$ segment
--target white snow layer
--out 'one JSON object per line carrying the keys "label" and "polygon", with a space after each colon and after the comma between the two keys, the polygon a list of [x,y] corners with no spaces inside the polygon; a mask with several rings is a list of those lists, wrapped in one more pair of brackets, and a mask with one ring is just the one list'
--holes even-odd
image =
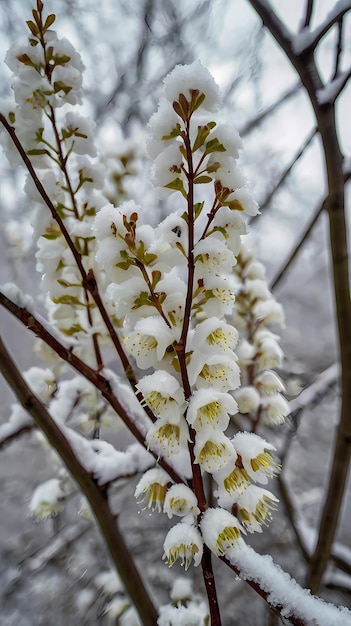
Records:
{"label": "white snow layer", "polygon": [[240,577],[245,580],[249,580],[258,583],[263,591],[267,593],[267,600],[272,606],[283,607],[280,611],[281,616],[288,619],[292,616],[298,617],[308,626],[348,626],[351,622],[351,612],[344,607],[340,608],[325,602],[321,599],[312,595],[310,591],[301,587],[293,578],[274,563],[271,556],[258,554],[243,542],[240,542],[240,547],[233,548],[226,551],[226,555],[232,564],[240,570]]}

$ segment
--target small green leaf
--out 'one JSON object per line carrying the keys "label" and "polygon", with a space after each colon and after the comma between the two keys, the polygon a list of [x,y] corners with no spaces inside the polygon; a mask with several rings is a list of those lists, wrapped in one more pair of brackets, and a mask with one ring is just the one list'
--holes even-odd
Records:
{"label": "small green leaf", "polygon": [[212,182],[213,179],[210,176],[202,175],[197,177],[194,180],[194,184],[204,184]]}
{"label": "small green leaf", "polygon": [[170,134],[162,136],[162,140],[169,140],[174,138],[180,135],[181,133],[181,128],[179,123],[177,123],[175,127],[176,128],[173,128]]}
{"label": "small green leaf", "polygon": [[196,220],[197,218],[201,213],[204,205],[204,200],[203,202],[195,203],[194,208],[194,214]]}
{"label": "small green leaf", "polygon": [[27,155],[32,156],[36,156],[47,155],[49,154],[48,150],[44,149],[32,149],[28,151],[27,150]]}
{"label": "small green leaf", "polygon": [[73,325],[68,329],[60,327],[60,331],[64,334],[68,336],[72,336],[74,334],[80,332],[84,332],[84,333],[88,332],[79,324],[77,323]]}
{"label": "small green leaf", "polygon": [[197,110],[205,100],[205,94],[203,93],[201,93],[195,100],[192,104],[192,110],[193,112]]}
{"label": "small green leaf", "polygon": [[46,19],[43,29],[45,31],[50,28],[50,26],[54,23],[56,19],[56,15],[54,14],[49,14],[47,18]]}
{"label": "small green leaf", "polygon": [[214,152],[225,152],[226,150],[225,146],[219,142],[220,141],[216,138],[215,138],[211,140],[206,144],[205,154],[208,154]]}
{"label": "small green leaf", "polygon": [[166,185],[163,186],[166,188],[173,189],[181,192],[185,199],[186,198],[187,198],[184,188],[182,180],[178,177],[179,178],[176,178],[172,181]]}
{"label": "small green leaf", "polygon": [[28,55],[25,52],[24,54],[17,56],[17,60],[27,66],[35,67],[35,65]]}
{"label": "small green leaf", "polygon": [[38,35],[39,31],[37,24],[36,24],[32,21],[31,20],[27,20],[26,22],[28,27],[33,35],[36,36]]}
{"label": "small green leaf", "polygon": [[152,281],[151,285],[153,290],[154,290],[157,284],[160,280],[162,276],[161,272],[158,270],[154,270],[156,271],[152,271]]}

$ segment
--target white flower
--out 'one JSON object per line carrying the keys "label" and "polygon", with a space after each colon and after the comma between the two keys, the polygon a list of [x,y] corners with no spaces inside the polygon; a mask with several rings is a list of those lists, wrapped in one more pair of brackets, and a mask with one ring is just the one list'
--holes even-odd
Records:
{"label": "white flower", "polygon": [[196,436],[196,440],[194,448],[195,462],[199,463],[202,469],[210,473],[216,472],[222,469],[230,463],[235,462],[237,454],[229,438],[221,432],[207,427],[198,432]]}
{"label": "white flower", "polygon": [[242,143],[241,139],[237,130],[234,126],[228,124],[220,123],[211,131],[208,140],[217,139],[226,149],[225,155],[232,158],[236,159],[240,156],[238,150],[242,148]]}
{"label": "white flower", "polygon": [[161,362],[169,345],[172,345],[175,339],[174,331],[168,327],[164,320],[159,316],[149,316],[138,321],[135,326],[134,331],[125,337],[124,342],[127,349],[135,358],[138,366],[142,369],[147,369],[150,367],[155,366]]}
{"label": "white flower", "polygon": [[264,265],[262,263],[255,261],[250,261],[243,271],[243,277],[249,279],[258,279],[265,280],[266,278],[266,273]]}
{"label": "white flower", "polygon": [[262,525],[268,526],[272,518],[271,511],[277,508],[278,499],[269,491],[253,485],[249,485],[243,493],[237,498],[234,506],[245,529],[251,532],[262,532]]}
{"label": "white flower", "polygon": [[228,467],[220,471],[215,474],[214,477],[218,485],[218,491],[216,495],[221,499],[223,490],[228,494],[232,494],[233,490],[235,492],[241,493],[247,488],[250,483],[250,479],[248,474],[246,470],[242,467],[242,463],[240,461],[238,466],[236,463],[229,474],[228,471]]}
{"label": "white flower", "polygon": [[274,300],[275,299],[271,298],[265,301],[261,301],[256,303],[253,308],[253,312],[256,318],[260,321],[267,325],[275,325],[283,327],[285,322],[284,313],[282,305]]}
{"label": "white flower", "polygon": [[201,521],[201,531],[206,545],[218,556],[224,556],[227,549],[235,547],[240,543],[240,536],[243,529],[238,520],[226,510],[218,507],[206,509]]}
{"label": "white flower", "polygon": [[222,321],[216,317],[211,317],[197,324],[192,340],[192,345],[195,350],[199,350],[203,352],[210,353],[215,349],[230,353],[234,348],[238,339],[238,332],[233,326]]}
{"label": "white flower", "polygon": [[164,149],[156,158],[154,164],[154,175],[153,182],[155,186],[163,188],[161,192],[161,197],[166,197],[178,190],[175,188],[169,188],[165,189],[169,183],[171,183],[176,179],[180,179],[185,184],[186,180],[181,168],[183,161],[183,157],[180,150],[180,143],[173,143]]}
{"label": "white flower", "polygon": [[146,497],[147,507],[153,511],[157,509],[160,513],[163,507],[168,484],[172,481],[166,472],[160,468],[152,468],[144,473],[137,485],[134,494],[137,499],[139,498],[138,502],[141,503]]}
{"label": "white flower", "polygon": [[246,366],[252,364],[257,351],[257,348],[245,339],[240,340],[236,349],[236,354],[238,358],[239,365]]}
{"label": "white flower", "polygon": [[65,131],[65,142],[67,151],[72,151],[81,155],[88,155],[92,157],[96,156],[97,151],[93,141],[93,134],[95,123],[88,119],[72,111],[71,111],[66,114],[64,123]]}
{"label": "white flower", "polygon": [[289,415],[290,411],[288,402],[278,393],[273,395],[268,396],[262,399],[262,405],[261,409],[260,418],[261,422],[268,424],[273,424],[278,425],[283,423],[285,418]]}
{"label": "white flower", "polygon": [[278,375],[270,370],[267,370],[262,372],[256,376],[255,381],[255,385],[262,395],[270,395],[285,391],[285,387]]}
{"label": "white flower", "polygon": [[259,300],[268,300],[272,298],[271,294],[268,288],[266,281],[258,278],[253,279],[246,279],[244,288],[249,297],[251,302]]}
{"label": "white flower", "polygon": [[265,330],[262,332],[258,331],[255,335],[254,341],[257,346],[257,363],[260,371],[281,366],[284,354],[277,340],[277,336]]}
{"label": "white flower", "polygon": [[170,529],[165,539],[163,547],[164,551],[163,559],[166,559],[170,568],[178,559],[181,559],[181,565],[187,570],[190,566],[191,562],[194,561],[194,565],[198,566],[201,561],[203,550],[203,544],[201,536],[198,530],[193,526],[186,523],[178,523]]}
{"label": "white flower", "polygon": [[260,396],[258,392],[254,386],[245,386],[235,391],[234,395],[237,402],[240,413],[244,414],[249,413],[256,411],[260,404]]}
{"label": "white flower", "polygon": [[172,139],[167,141],[162,139],[166,136],[170,135],[171,131],[176,128],[177,124],[179,124],[179,118],[175,112],[171,102],[167,99],[161,96],[157,111],[151,116],[148,127],[157,143],[153,142],[147,146],[151,158],[155,158],[169,143],[171,141],[175,141]]}
{"label": "white flower", "polygon": [[240,384],[240,371],[235,359],[235,355],[227,356],[220,352],[215,352],[213,355],[209,354],[193,353],[188,369],[189,380],[192,385],[196,384],[196,388],[214,388],[220,391],[225,392],[236,389]]}
{"label": "white flower", "polygon": [[139,380],[137,387],[143,395],[145,401],[148,405],[158,417],[162,417],[170,421],[170,423],[178,423],[186,407],[186,404],[183,391],[177,379],[166,371],[162,370],[157,370],[156,372]]}
{"label": "white flower", "polygon": [[251,479],[262,484],[267,484],[269,478],[273,478],[280,470],[280,466],[275,461],[269,451],[276,451],[275,447],[254,433],[242,432],[238,432],[231,441],[238,455],[240,455],[243,467]]}
{"label": "white flower", "polygon": [[236,259],[233,253],[224,242],[213,236],[209,236],[196,244],[194,249],[195,269],[195,273],[196,279],[215,273],[220,273],[231,272],[236,263]]}
{"label": "white flower", "polygon": [[220,318],[230,314],[233,310],[237,289],[237,285],[233,276],[229,274],[221,274],[217,275],[211,274],[203,277],[203,294],[200,302],[195,302],[193,308],[196,308],[202,312],[205,313],[206,317],[215,317]]}
{"label": "white flower", "polygon": [[187,421],[195,430],[199,430],[204,427],[210,426],[219,430],[224,431],[228,426],[230,418],[229,415],[234,415],[237,411],[237,403],[231,395],[211,388],[203,388],[194,392],[190,400],[187,412]]}
{"label": "white flower", "polygon": [[163,511],[172,519],[173,515],[184,517],[190,513],[194,516],[198,515],[200,511],[197,505],[197,500],[195,495],[190,488],[183,484],[174,484],[168,490],[165,498]]}
{"label": "white flower", "polygon": [[35,519],[37,521],[42,521],[50,517],[56,516],[62,510],[62,505],[60,501],[65,497],[61,487],[61,481],[58,479],[50,479],[40,485],[34,490],[29,507],[31,514]]}
{"label": "white flower", "polygon": [[188,431],[188,427],[184,419],[180,418],[178,423],[172,423],[166,419],[162,418],[158,418],[156,422],[150,427],[147,433],[146,440],[147,445],[155,452],[168,456],[177,454],[186,446],[189,435]]}
{"label": "white flower", "polygon": [[220,239],[224,238],[229,249],[237,256],[241,247],[241,235],[246,234],[247,228],[242,214],[238,211],[232,210],[227,206],[223,206],[217,211],[207,235],[213,235]]}
{"label": "white flower", "polygon": [[198,90],[200,94],[205,94],[205,99],[201,107],[208,111],[216,111],[221,103],[221,99],[219,89],[212,76],[202,65],[198,60],[189,65],[178,65],[173,69],[171,73],[167,75],[164,81],[164,90],[166,98],[171,102],[177,101],[181,92],[189,101],[191,96],[191,91]]}

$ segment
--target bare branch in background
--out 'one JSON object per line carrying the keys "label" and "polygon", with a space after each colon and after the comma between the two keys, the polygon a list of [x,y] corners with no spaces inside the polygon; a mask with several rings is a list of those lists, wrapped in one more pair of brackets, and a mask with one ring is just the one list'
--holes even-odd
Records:
{"label": "bare branch in background", "polygon": [[344,21],[343,17],[339,19],[337,23],[338,35],[336,48],[335,59],[334,69],[334,73],[332,77],[332,81],[336,79],[339,73],[339,69],[340,65],[342,51],[343,35],[343,29]]}
{"label": "bare branch in background", "polygon": [[271,105],[258,114],[255,118],[244,125],[240,131],[240,135],[243,137],[249,134],[253,130],[259,126],[262,122],[279,108],[283,104],[289,100],[290,98],[298,93],[301,86],[300,80],[290,88]]}
{"label": "bare branch in background", "polygon": [[[273,198],[275,194],[281,187],[284,183],[287,178],[298,161],[303,155],[317,133],[317,129],[314,128],[310,133],[306,139],[304,143],[281,174],[277,182],[274,186],[268,193],[264,200],[260,204],[260,209],[263,210],[269,205]],[[255,221],[257,216],[251,218],[249,223],[251,224]]]}
{"label": "bare branch in background", "polygon": [[306,0],[305,18],[304,18],[301,29],[309,27],[312,16],[314,3],[314,0]]}
{"label": "bare branch in background", "polygon": [[342,405],[329,484],[323,510],[316,549],[311,559],[311,565],[307,584],[315,594],[318,590],[329,558],[338,521],[351,457],[351,364],[350,360],[351,346],[351,312],[350,281],[348,265],[349,255],[345,215],[343,157],[340,148],[335,119],[335,100],[319,102],[318,91],[324,87],[313,55],[319,41],[340,18],[351,9],[351,2],[338,2],[322,24],[312,33],[302,33],[293,41],[290,33],[271,7],[264,0],[250,0],[251,4],[260,16],[264,24],[281,47],[298,73],[309,97],[313,108],[324,151],[328,192],[325,205],[329,217],[330,235],[330,244],[333,268],[335,300],[342,374],[341,375]]}

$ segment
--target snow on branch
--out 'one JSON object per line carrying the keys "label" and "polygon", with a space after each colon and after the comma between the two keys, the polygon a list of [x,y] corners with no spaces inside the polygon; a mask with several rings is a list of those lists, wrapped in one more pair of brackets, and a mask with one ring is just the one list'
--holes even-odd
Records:
{"label": "snow on branch", "polygon": [[345,87],[351,76],[351,69],[348,69],[341,74],[336,78],[330,82],[321,89],[317,91],[317,95],[318,103],[322,105],[334,103],[337,98]]}
{"label": "snow on branch", "polygon": [[287,619],[290,624],[310,626],[317,624],[321,626],[344,626],[351,621],[351,612],[345,608],[339,608],[312,595],[309,590],[303,588],[292,578],[277,565],[273,561],[272,557],[268,555],[260,555],[242,541],[238,546],[227,551],[226,555],[231,565],[238,569],[243,580],[250,581],[257,584],[264,593],[263,596],[272,608],[278,610],[281,617]]}
{"label": "snow on branch", "polygon": [[338,0],[332,10],[328,14],[322,24],[312,31],[307,27],[303,28],[298,34],[293,37],[292,45],[294,53],[298,56],[315,49],[318,43],[334,24],[340,20],[345,13],[351,9],[351,4],[350,0]]}

